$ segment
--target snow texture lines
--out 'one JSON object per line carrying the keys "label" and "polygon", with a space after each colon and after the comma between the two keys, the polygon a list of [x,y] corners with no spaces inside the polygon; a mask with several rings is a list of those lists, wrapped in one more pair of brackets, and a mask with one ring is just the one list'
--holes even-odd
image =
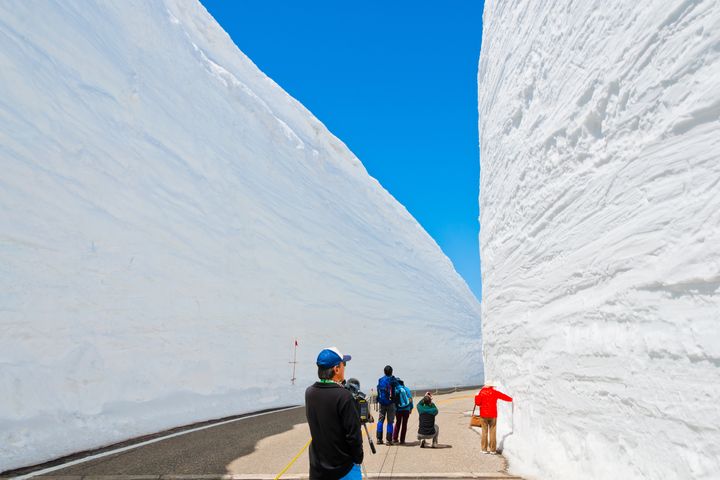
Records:
{"label": "snow texture lines", "polygon": [[720,397],[720,156],[720,3],[712,0],[678,1],[517,1],[486,1],[482,52],[479,68],[479,128],[481,139],[481,254],[483,269],[483,323],[486,370],[516,398],[515,429],[504,445],[513,472],[543,478],[713,478],[720,469],[720,412],[714,399]]}

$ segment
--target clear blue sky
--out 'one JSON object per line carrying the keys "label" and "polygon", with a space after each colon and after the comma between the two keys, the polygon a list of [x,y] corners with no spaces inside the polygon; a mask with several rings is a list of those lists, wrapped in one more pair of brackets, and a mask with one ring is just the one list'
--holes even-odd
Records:
{"label": "clear blue sky", "polygon": [[442,2],[423,0],[306,0],[200,0],[239,46],[261,70],[302,103],[358,156],[370,174],[398,199],[434,238],[479,298],[481,289],[478,243],[478,205],[479,159],[477,123],[477,72],[482,30],[483,0],[450,0]]}

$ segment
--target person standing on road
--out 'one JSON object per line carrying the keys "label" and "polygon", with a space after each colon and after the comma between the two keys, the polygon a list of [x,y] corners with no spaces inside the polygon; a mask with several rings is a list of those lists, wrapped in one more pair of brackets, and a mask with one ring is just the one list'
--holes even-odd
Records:
{"label": "person standing on road", "polygon": [[377,399],[379,406],[379,416],[377,426],[377,444],[383,444],[383,425],[386,421],[387,441],[388,446],[393,444],[393,424],[395,417],[395,400],[396,388],[398,384],[396,379],[393,375],[393,368],[388,364],[384,369],[384,376],[378,380],[377,391]]}
{"label": "person standing on road", "polygon": [[404,381],[398,378],[397,380],[398,384],[396,391],[396,420],[393,433],[393,442],[398,443],[405,444],[405,440],[407,431],[408,418],[413,408],[413,400],[412,393],[409,388],[405,386]]}
{"label": "person standing on road", "polygon": [[[497,406],[497,400],[501,400],[509,402],[514,401],[511,397],[499,391],[494,389],[494,382],[487,381],[475,398],[475,404],[480,407],[480,415],[482,427],[481,446],[483,453],[497,454],[496,447]],[[488,433],[489,435],[489,443],[488,440]],[[489,452],[488,449],[488,442],[489,444]]]}
{"label": "person standing on road", "polygon": [[351,355],[344,355],[334,346],[321,351],[316,359],[319,381],[307,388],[305,395],[306,415],[312,438],[309,448],[310,480],[361,480],[362,475],[360,467],[364,455],[360,419],[351,393],[340,383],[344,381],[346,363],[351,359]]}
{"label": "person standing on road", "polygon": [[428,391],[418,404],[417,408],[419,417],[419,425],[417,438],[421,441],[420,446],[421,448],[425,448],[425,441],[431,439],[432,439],[432,448],[436,447],[438,443],[439,427],[435,422],[438,411],[437,407],[432,400],[432,393]]}

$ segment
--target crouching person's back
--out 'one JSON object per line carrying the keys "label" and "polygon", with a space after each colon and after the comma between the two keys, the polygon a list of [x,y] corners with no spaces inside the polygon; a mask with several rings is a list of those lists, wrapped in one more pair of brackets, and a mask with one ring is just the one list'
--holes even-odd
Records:
{"label": "crouching person's back", "polygon": [[421,442],[419,447],[424,448],[426,440],[432,439],[432,448],[436,447],[438,443],[439,428],[435,421],[438,411],[437,407],[432,401],[432,396],[430,392],[428,392],[418,404],[417,409],[419,416],[418,438]]}

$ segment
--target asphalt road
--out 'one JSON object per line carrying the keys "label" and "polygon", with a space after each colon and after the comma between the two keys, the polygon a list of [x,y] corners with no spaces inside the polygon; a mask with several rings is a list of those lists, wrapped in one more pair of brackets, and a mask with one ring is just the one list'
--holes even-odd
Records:
{"label": "asphalt road", "polygon": [[[307,480],[309,431],[305,418],[305,408],[300,406],[186,427],[111,446],[84,457],[80,454],[29,470],[6,472],[3,477],[33,477],[55,480],[271,480],[281,473],[286,480]],[[411,415],[408,426],[409,440],[405,446],[378,446],[377,455],[371,454],[365,438],[365,460],[363,464],[365,475],[378,480],[397,479],[445,480],[472,479],[519,479],[507,473],[505,460],[499,456],[480,454],[479,435],[468,427],[468,415],[474,393],[473,389],[435,395],[441,413],[436,421],[441,428],[441,442],[444,448],[420,450],[413,434],[417,428],[417,415]],[[370,425],[371,435],[374,436],[375,425]]]}
{"label": "asphalt road", "polygon": [[304,406],[288,410],[270,413],[266,415],[240,419],[232,423],[217,426],[167,439],[135,449],[92,460],[46,474],[53,476],[138,475],[188,474],[199,475],[217,474],[222,475],[227,473],[226,466],[237,458],[253,453],[256,445],[263,438],[279,434],[292,429],[294,425],[306,422]]}

